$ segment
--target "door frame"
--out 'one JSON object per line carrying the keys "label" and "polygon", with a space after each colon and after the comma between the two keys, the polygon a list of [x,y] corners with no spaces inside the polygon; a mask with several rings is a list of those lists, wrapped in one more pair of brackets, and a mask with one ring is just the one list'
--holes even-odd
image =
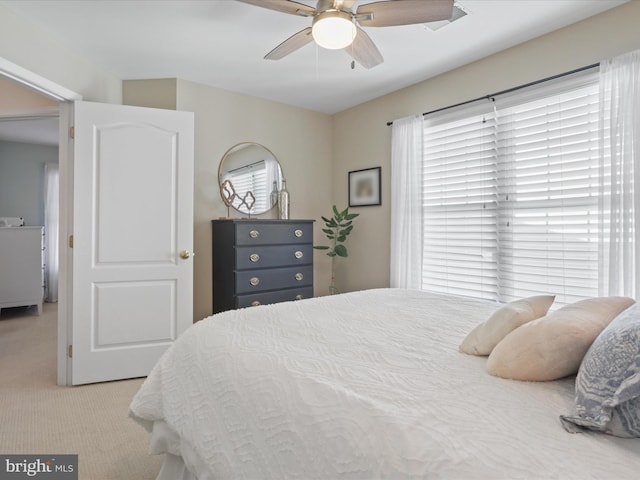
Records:
{"label": "door frame", "polygon": [[68,354],[68,345],[70,345],[71,331],[70,313],[72,305],[72,256],[68,250],[69,238],[73,229],[73,145],[69,137],[69,133],[72,123],[73,101],[82,100],[81,95],[1,57],[0,58],[0,75],[6,77],[53,99],[59,101],[59,190],[60,194],[59,201],[59,286],[58,309],[57,342],[57,385],[71,385],[71,375],[70,360]]}

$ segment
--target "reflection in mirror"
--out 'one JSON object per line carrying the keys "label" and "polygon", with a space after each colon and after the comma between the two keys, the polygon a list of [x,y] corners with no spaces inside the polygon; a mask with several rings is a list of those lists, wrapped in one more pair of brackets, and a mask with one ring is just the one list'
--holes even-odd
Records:
{"label": "reflection in mirror", "polygon": [[260,144],[250,142],[246,142],[235,145],[224,154],[219,167],[219,186],[231,181],[235,194],[231,206],[241,213],[253,215],[257,215],[267,212],[277,203],[277,191],[281,188],[283,175],[279,164],[272,152]]}

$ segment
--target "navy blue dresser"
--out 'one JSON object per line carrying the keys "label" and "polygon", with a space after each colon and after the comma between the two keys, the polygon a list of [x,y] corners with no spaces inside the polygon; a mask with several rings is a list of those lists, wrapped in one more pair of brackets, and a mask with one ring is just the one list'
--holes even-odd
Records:
{"label": "navy blue dresser", "polygon": [[213,313],[240,308],[313,297],[313,220],[232,219],[212,221],[213,275]]}

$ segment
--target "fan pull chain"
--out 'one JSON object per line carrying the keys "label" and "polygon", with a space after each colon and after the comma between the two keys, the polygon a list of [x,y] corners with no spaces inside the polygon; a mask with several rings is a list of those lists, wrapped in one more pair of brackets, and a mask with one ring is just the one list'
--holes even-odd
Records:
{"label": "fan pull chain", "polygon": [[352,60],[350,65],[352,70],[356,69],[355,68],[355,60],[353,60],[354,56],[354,47],[353,45],[355,37],[351,39],[353,40],[352,41],[350,45],[351,51]]}

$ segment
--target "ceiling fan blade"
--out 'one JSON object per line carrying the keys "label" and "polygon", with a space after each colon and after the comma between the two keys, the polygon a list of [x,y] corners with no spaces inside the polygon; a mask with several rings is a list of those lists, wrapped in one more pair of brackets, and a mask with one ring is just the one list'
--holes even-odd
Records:
{"label": "ceiling fan blade", "polygon": [[356,61],[366,69],[370,69],[382,63],[384,60],[381,54],[371,39],[362,28],[357,27],[357,33],[353,42],[350,46],[344,48],[343,50],[349,54]]}
{"label": "ceiling fan blade", "polygon": [[313,28],[307,27],[287,39],[276,47],[265,56],[264,59],[274,60],[278,60],[286,56],[311,42],[313,39],[311,32]]}
{"label": "ceiling fan blade", "polygon": [[365,4],[358,7],[356,17],[360,25],[368,27],[382,27],[426,23],[450,19],[453,13],[453,6],[454,0],[395,0],[393,1],[382,1]]}
{"label": "ceiling fan blade", "polygon": [[285,13],[303,16],[312,16],[316,13],[315,9],[307,5],[291,0],[236,0],[248,4]]}

